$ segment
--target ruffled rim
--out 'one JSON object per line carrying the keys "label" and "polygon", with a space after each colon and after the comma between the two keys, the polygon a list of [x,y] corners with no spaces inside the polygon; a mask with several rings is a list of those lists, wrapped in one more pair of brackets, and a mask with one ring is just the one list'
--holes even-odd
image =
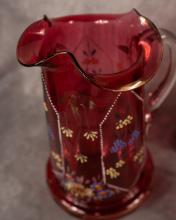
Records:
{"label": "ruffled rim", "polygon": [[[28,67],[39,66],[45,66],[45,63],[56,56],[65,55],[69,56],[72,62],[79,72],[80,74],[100,88],[108,90],[117,92],[118,91],[126,91],[134,89],[139,87],[147,83],[153,76],[153,75],[158,68],[161,62],[163,54],[163,46],[161,38],[159,31],[152,21],[151,21],[147,18],[139,13],[136,9],[133,9],[133,10],[127,13],[116,15],[108,15],[104,14],[96,15],[91,15],[92,16],[92,20],[88,20],[91,22],[101,18],[102,19],[110,19],[115,20],[117,16],[123,16],[127,15],[131,13],[135,13],[138,17],[145,19],[145,20],[149,25],[151,29],[157,35],[159,43],[160,43],[161,49],[158,53],[158,63],[154,69],[152,73],[148,74],[150,77],[144,78],[140,78],[133,82],[125,84],[116,88],[109,88],[108,86],[104,85],[98,83],[99,79],[104,80],[114,77],[124,77],[133,69],[137,68],[137,67],[141,61],[142,62],[145,57],[145,50],[144,46],[139,44],[140,48],[138,52],[137,60],[128,67],[120,71],[112,73],[94,74],[85,72],[81,66],[72,52],[64,50],[60,50],[59,52],[56,52],[36,61],[36,62],[32,63],[28,63],[23,61],[21,58],[19,51],[23,37],[24,33],[31,27],[35,24],[35,23],[30,26],[25,30],[20,39],[18,43],[17,50],[17,54],[18,62],[24,66]],[[58,20],[62,22],[67,22],[70,20],[76,19],[74,21],[85,22],[86,18],[86,17],[90,17],[90,15],[72,15],[74,16],[67,16],[59,18],[54,19],[54,20]],[[45,26],[48,25],[48,29],[51,25],[50,20],[47,20],[47,16],[43,21]],[[146,62],[145,67],[149,64]],[[84,16],[84,17],[83,21],[81,18]]]}

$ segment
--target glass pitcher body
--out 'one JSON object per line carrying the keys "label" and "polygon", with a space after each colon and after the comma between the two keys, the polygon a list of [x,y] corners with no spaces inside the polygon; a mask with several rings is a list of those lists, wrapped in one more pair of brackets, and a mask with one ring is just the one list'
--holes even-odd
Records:
{"label": "glass pitcher body", "polygon": [[[55,200],[73,214],[88,219],[113,219],[134,209],[143,201],[150,191],[152,176],[153,166],[150,154],[145,144],[145,137],[147,128],[150,122],[151,108],[161,103],[161,93],[169,91],[171,87],[167,86],[173,78],[173,61],[167,65],[167,75],[161,83],[161,88],[147,99],[144,86],[158,74],[164,51],[163,40],[160,32],[151,21],[134,10],[129,13],[117,15],[80,15],[49,19],[45,16],[43,20],[36,22],[27,28],[20,39],[17,49],[17,54],[19,62],[26,66],[40,66],[44,93],[44,108],[46,112],[48,131],[51,149],[47,167],[47,177],[49,186]],[[172,56],[172,50],[168,49],[168,53]]]}

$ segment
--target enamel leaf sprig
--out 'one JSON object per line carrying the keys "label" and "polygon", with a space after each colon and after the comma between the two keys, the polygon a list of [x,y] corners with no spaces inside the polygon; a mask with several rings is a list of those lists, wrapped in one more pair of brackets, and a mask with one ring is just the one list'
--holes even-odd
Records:
{"label": "enamel leaf sprig", "polygon": [[115,170],[114,168],[110,167],[110,168],[106,170],[106,175],[110,177],[112,179],[116,179],[119,175],[120,177],[120,173]]}
{"label": "enamel leaf sprig", "polygon": [[133,119],[134,118],[130,115],[129,115],[123,120],[118,120],[120,121],[116,123],[116,130],[122,129],[124,127],[130,124],[131,124],[131,123]]}
{"label": "enamel leaf sprig", "polygon": [[98,132],[96,131],[87,131],[89,132],[85,132],[83,136],[88,140],[94,141],[94,140],[98,138]]}
{"label": "enamel leaf sprig", "polygon": [[82,154],[76,154],[75,157],[75,159],[81,163],[81,164],[86,163],[87,163],[88,159],[88,157]]}
{"label": "enamel leaf sprig", "polygon": [[116,163],[115,167],[118,168],[120,168],[124,166],[125,165],[125,161],[121,160],[120,160],[117,162]]}
{"label": "enamel leaf sprig", "polygon": [[61,130],[64,135],[68,138],[72,138],[73,136],[73,131],[70,129],[65,127],[61,127]]}

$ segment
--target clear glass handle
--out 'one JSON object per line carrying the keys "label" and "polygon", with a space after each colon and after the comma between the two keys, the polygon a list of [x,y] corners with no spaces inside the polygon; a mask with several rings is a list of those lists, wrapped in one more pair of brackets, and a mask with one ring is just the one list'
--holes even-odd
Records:
{"label": "clear glass handle", "polygon": [[153,111],[160,107],[160,106],[164,101],[173,87],[176,80],[176,36],[174,36],[174,34],[167,30],[161,28],[159,31],[160,31],[163,43],[163,56],[161,64],[157,72],[154,77],[151,81],[146,87],[147,97],[148,95],[149,111]]}

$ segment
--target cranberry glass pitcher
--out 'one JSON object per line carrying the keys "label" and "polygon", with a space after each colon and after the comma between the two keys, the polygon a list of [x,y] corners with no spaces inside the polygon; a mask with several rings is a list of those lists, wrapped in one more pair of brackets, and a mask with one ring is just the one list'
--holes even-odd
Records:
{"label": "cranberry glass pitcher", "polygon": [[[46,113],[50,143],[50,154],[47,167],[47,180],[53,196],[57,202],[74,215],[88,219],[113,219],[131,211],[137,207],[149,193],[151,184],[153,167],[150,154],[145,144],[145,134],[150,121],[151,111],[161,104],[170,90],[175,80],[174,74],[176,49],[174,36],[166,30],[158,30],[150,20],[139,14],[135,9],[125,14],[109,15],[105,14],[91,15],[77,15],[51,19],[45,17],[41,20],[34,23],[25,30],[20,39],[17,48],[17,56],[20,63],[26,66],[40,66],[44,93],[44,106]],[[146,90],[147,85],[151,87]]]}

